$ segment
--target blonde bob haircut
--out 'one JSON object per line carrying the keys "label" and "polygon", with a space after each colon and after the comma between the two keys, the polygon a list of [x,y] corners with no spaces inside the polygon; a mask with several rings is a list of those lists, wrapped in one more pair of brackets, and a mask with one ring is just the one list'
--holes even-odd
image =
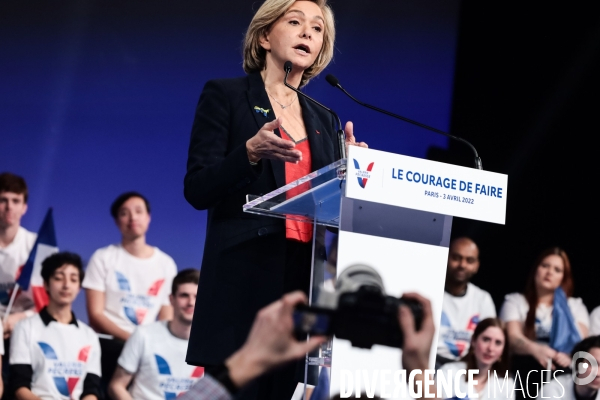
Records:
{"label": "blonde bob haircut", "polygon": [[[272,26],[278,19],[284,15],[287,11],[297,0],[266,0],[259,8],[251,21],[245,36],[243,50],[243,68],[246,73],[250,73],[264,70],[266,66],[266,50],[261,46],[260,41],[270,30]],[[324,25],[323,44],[321,50],[314,63],[310,67],[305,70],[301,79],[300,87],[306,85],[309,80],[323,71],[332,59],[333,55],[335,36],[335,27],[333,13],[326,0],[298,0],[301,1],[311,1],[317,4],[321,10],[325,21]]]}

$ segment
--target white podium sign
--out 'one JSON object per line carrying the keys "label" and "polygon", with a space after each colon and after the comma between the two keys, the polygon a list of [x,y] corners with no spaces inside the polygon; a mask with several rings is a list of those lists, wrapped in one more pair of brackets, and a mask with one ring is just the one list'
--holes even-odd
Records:
{"label": "white podium sign", "polygon": [[346,197],[425,211],[501,224],[505,223],[506,198],[507,194],[507,175],[448,164],[353,146],[350,146],[347,165],[347,174]]}
{"label": "white podium sign", "polygon": [[[387,295],[397,297],[409,291],[416,291],[430,300],[436,329],[430,360],[430,368],[434,368],[438,334],[441,316],[452,216],[504,224],[507,192],[507,176],[500,174],[373,150],[350,146],[347,162],[345,193],[341,199],[337,262],[337,276],[352,265],[367,265],[376,270],[382,278]],[[333,338],[331,377],[331,394],[341,393],[345,394],[373,390],[383,398],[407,399],[404,380],[393,378],[402,370],[400,349],[376,345],[369,349],[354,348],[346,339]]]}

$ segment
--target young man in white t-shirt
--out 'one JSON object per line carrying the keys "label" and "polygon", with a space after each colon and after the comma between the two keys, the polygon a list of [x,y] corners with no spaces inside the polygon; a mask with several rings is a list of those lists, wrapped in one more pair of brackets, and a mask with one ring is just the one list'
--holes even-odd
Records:
{"label": "young man in white t-shirt", "polygon": [[185,360],[193,316],[200,271],[192,269],[187,269],[180,272],[173,280],[170,300],[175,315],[171,321],[160,321],[147,325],[138,327],[127,341],[118,361],[118,365],[110,383],[109,392],[114,399],[121,400],[139,399],[152,400],[174,399],[181,394],[187,391],[204,373],[204,368],[186,364]]}
{"label": "young man in white t-shirt", "polygon": [[[576,374],[575,378],[578,379],[578,384],[575,384],[572,374],[564,374],[552,379],[541,387],[538,398],[542,398],[570,400],[600,400],[600,370],[596,373],[595,378],[588,382],[591,373],[594,373],[590,360],[580,357],[575,360]],[[581,341],[573,348],[571,356],[579,352],[585,352],[590,354],[600,366],[600,336],[591,336]]]}
{"label": "young man in white t-shirt", "polygon": [[5,319],[5,314],[15,282],[23,267],[35,242],[37,235],[21,227],[21,219],[27,211],[28,191],[25,181],[22,177],[6,172],[0,174],[0,317],[3,321],[4,335],[9,336],[16,323],[25,317],[33,315],[34,303],[29,293],[25,292],[18,293],[9,315]]}
{"label": "young man in white t-shirt", "polygon": [[44,281],[44,286],[49,296],[49,304],[37,314],[18,322],[13,332],[10,351],[11,385],[17,400],[34,399],[39,398],[96,400],[100,398],[100,347],[97,335],[90,327],[77,319],[72,311],[72,304],[79,292],[84,273],[81,258],[74,253],[62,252],[53,254],[43,261],[41,273]]}
{"label": "young man in white t-shirt", "polygon": [[496,317],[496,308],[489,293],[470,283],[471,278],[476,274],[479,268],[479,250],[477,246],[470,238],[461,237],[453,240],[450,244],[445,287],[436,360],[436,369],[448,362],[458,361],[468,352],[472,335],[479,321],[489,317]]}
{"label": "young man in white t-shirt", "polygon": [[142,195],[136,192],[129,192],[121,195],[113,202],[110,211],[121,234],[121,243],[99,249],[92,256],[88,264],[85,278],[82,285],[86,290],[87,305],[90,324],[98,333],[108,335],[108,339],[101,337],[103,386],[107,386],[112,376],[124,343],[138,326],[152,323],[157,320],[170,320],[172,316],[172,309],[169,299],[170,288],[174,277],[177,273],[177,267],[172,258],[157,248],[146,244],[146,235],[150,222],[150,206],[148,200]]}

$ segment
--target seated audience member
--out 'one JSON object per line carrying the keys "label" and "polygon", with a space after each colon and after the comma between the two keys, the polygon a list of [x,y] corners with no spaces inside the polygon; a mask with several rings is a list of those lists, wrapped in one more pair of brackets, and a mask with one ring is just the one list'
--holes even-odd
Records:
{"label": "seated audience member", "polygon": [[[570,262],[565,251],[556,247],[542,252],[531,269],[524,293],[514,293],[506,295],[499,317],[506,322],[511,348],[516,355],[513,359],[513,370],[520,371],[520,376],[526,376],[530,370],[566,368],[570,365],[571,359],[569,354],[576,343],[588,335],[589,318],[587,310],[581,299],[570,297],[573,291],[573,284]],[[534,379],[528,379],[530,393],[535,393],[539,382]],[[540,379],[541,375],[535,374]]]}
{"label": "seated audience member", "polygon": [[600,306],[599,306],[594,309],[590,315],[590,329],[589,334],[592,335],[600,335]]}
{"label": "seated audience member", "polygon": [[8,357],[1,358],[4,350],[8,351],[10,344],[10,335],[16,323],[20,320],[34,314],[34,304],[30,290],[25,292],[19,291],[7,316],[6,314],[11,295],[22,266],[26,263],[30,252],[35,243],[37,235],[27,230],[21,226],[21,219],[27,210],[28,190],[25,180],[21,177],[8,172],[0,173],[0,322],[0,374],[0,397],[2,390],[2,381],[8,382],[9,376]]}
{"label": "seated audience member", "polygon": [[20,321],[16,326],[12,335],[10,352],[11,384],[17,400],[42,398],[61,399],[80,399],[91,400],[100,398],[100,348],[97,335],[91,328],[77,319],[72,311],[72,304],[79,292],[84,274],[80,257],[74,253],[62,252],[51,255],[42,262],[41,274],[44,281],[44,286],[49,296],[49,304],[37,314]]}
{"label": "seated audience member", "polygon": [[103,387],[107,386],[112,376],[122,349],[125,342],[137,326],[155,322],[157,318],[161,320],[170,320],[172,316],[172,308],[169,301],[169,293],[173,279],[177,272],[177,268],[172,258],[157,248],[146,244],[146,235],[150,222],[150,207],[146,198],[135,192],[129,192],[121,195],[113,202],[110,211],[121,234],[121,243],[99,249],[92,256],[88,264],[83,286],[86,290],[87,306],[90,324],[95,331],[108,337],[101,336]]}
{"label": "seated audience member", "polygon": [[0,317],[3,321],[4,335],[9,336],[16,323],[25,317],[33,315],[34,303],[29,292],[20,292],[14,302],[9,316],[5,316],[6,309],[9,302],[12,291],[21,268],[27,260],[36,239],[36,234],[27,230],[21,226],[21,219],[27,210],[28,189],[25,181],[22,177],[7,172],[0,174]]}
{"label": "seated audience member", "polygon": [[[178,400],[231,400],[236,393],[241,390],[258,377],[292,360],[300,359],[323,343],[327,338],[320,336],[313,336],[307,341],[298,342],[293,335],[293,312],[296,305],[307,302],[305,294],[299,291],[288,294],[260,310],[257,315],[245,344],[225,361],[212,376],[208,374],[200,380],[187,392],[178,398]],[[415,322],[411,312],[407,306],[400,306],[399,311],[400,324],[404,337],[404,344],[402,354],[402,363],[408,374],[415,369],[427,369],[435,331],[430,302],[417,294],[407,293],[402,297],[413,299],[421,303],[423,310],[423,317],[420,331],[415,331]]]}
{"label": "seated audience member", "polygon": [[160,321],[138,327],[127,341],[118,361],[118,365],[110,383],[109,392],[114,399],[121,400],[131,399],[160,400],[174,398],[187,391],[191,385],[203,375],[203,368],[187,364],[185,360],[196,298],[199,278],[199,270],[187,269],[178,273],[173,282],[170,300],[174,313],[173,321]]}
{"label": "seated audience member", "polygon": [[[513,399],[513,393],[512,388],[514,384],[511,378],[505,379],[507,369],[509,353],[506,331],[503,322],[496,318],[488,318],[479,322],[471,338],[471,342],[468,353],[461,361],[448,363],[440,369],[446,378],[449,371],[453,372],[451,376],[455,377],[455,371],[476,369],[480,372],[473,377],[478,381],[475,387],[479,399]],[[458,388],[462,393],[467,393],[468,389],[467,382],[467,376],[463,377]],[[453,385],[454,393],[449,393],[443,398],[453,398],[457,397],[456,389]]]}
{"label": "seated audience member", "polygon": [[496,308],[489,293],[470,283],[471,278],[476,274],[479,268],[479,248],[470,238],[462,237],[454,240],[450,244],[445,287],[442,309],[442,314],[436,358],[436,369],[448,362],[458,361],[468,353],[472,335],[479,321],[491,317],[496,317]]}
{"label": "seated audience member", "polygon": [[[600,388],[600,373],[596,373],[595,378],[588,383],[584,384],[575,384],[571,374],[563,374],[552,380],[541,388],[538,398],[544,398],[570,400],[600,400],[599,390]],[[590,354],[600,366],[600,336],[592,336],[583,340],[574,347],[572,354],[573,356],[578,352],[586,352]],[[576,369],[582,373],[577,372],[576,377],[581,380],[581,383],[593,373],[590,363],[581,358],[577,358]]]}

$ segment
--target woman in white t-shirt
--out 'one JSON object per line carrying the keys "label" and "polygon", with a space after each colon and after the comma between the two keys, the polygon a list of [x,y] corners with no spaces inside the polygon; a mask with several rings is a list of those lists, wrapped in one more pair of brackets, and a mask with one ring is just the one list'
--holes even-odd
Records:
{"label": "woman in white t-shirt", "polygon": [[461,379],[458,388],[454,384],[454,377],[459,370],[479,370],[478,374],[473,376],[477,383],[474,388],[478,395],[478,399],[513,399],[513,381],[509,376],[507,367],[509,354],[509,347],[505,328],[503,322],[496,318],[486,318],[478,324],[472,336],[469,350],[467,354],[461,361],[448,363],[443,366],[438,373],[437,379],[442,379],[438,374],[443,373],[447,380],[451,371],[453,393],[445,393],[443,398],[468,398],[463,396],[468,393],[467,374]]}
{"label": "woman in white t-shirt", "polygon": [[171,289],[172,281],[177,272],[177,268],[172,258],[157,248],[146,244],[146,235],[150,222],[150,208],[147,199],[137,192],[130,192],[120,195],[111,205],[111,214],[121,233],[121,243],[98,249],[90,259],[82,286],[86,289],[87,306],[90,324],[101,336],[103,379],[106,383],[110,380],[124,343],[130,336],[137,326],[151,323],[157,320],[168,320],[172,318],[172,309],[168,297]]}
{"label": "woman in white t-shirt", "polygon": [[[550,346],[550,335],[552,326],[555,291],[561,286],[567,298],[568,309],[574,322],[581,339],[588,337],[589,317],[587,309],[580,299],[571,297],[573,290],[573,282],[570,263],[566,252],[557,247],[544,250],[539,256],[531,271],[523,294],[519,293],[507,294],[500,313],[500,318],[506,322],[511,347],[516,355],[512,362],[515,369],[521,371],[520,375],[534,369],[547,369],[550,364],[554,368],[565,369],[569,367],[572,358],[565,352],[558,351]],[[537,383],[530,379],[532,384]]]}

